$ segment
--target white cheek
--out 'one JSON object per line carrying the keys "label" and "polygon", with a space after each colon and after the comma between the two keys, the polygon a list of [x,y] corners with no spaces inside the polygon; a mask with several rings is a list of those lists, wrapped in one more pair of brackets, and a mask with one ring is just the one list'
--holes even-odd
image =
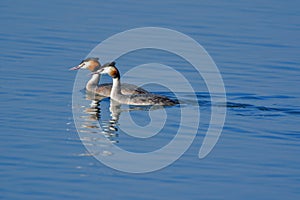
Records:
{"label": "white cheek", "polygon": [[90,63],[91,62],[86,62],[82,63],[83,66],[82,67],[83,69],[87,69],[89,67]]}
{"label": "white cheek", "polygon": [[111,71],[110,70],[109,68],[105,68],[102,72],[102,74],[107,74]]}

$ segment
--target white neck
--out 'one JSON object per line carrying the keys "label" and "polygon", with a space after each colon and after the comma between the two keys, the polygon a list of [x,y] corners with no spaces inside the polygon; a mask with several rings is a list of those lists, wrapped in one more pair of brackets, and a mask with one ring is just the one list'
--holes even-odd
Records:
{"label": "white neck", "polygon": [[120,79],[118,78],[113,78],[113,82],[110,96],[112,99],[117,100],[118,98],[118,96],[122,95],[121,90],[121,86]]}
{"label": "white neck", "polygon": [[100,74],[93,74],[91,78],[87,83],[86,85],[86,89],[89,91],[94,91],[98,86],[98,85],[100,78]]}

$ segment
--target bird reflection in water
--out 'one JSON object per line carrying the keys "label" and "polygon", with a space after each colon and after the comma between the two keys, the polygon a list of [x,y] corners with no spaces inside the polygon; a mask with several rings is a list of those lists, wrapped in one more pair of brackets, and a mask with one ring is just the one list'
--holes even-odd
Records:
{"label": "bird reflection in water", "polygon": [[111,99],[109,101],[109,109],[108,111],[107,101],[106,97],[99,96],[92,93],[85,93],[85,100],[78,106],[80,111],[77,122],[79,128],[78,130],[81,140],[87,149],[88,149],[89,153],[81,155],[88,156],[93,156],[97,155],[106,156],[112,155],[111,150],[111,145],[114,145],[115,143],[119,143],[118,130],[119,125],[120,127],[119,120],[122,112],[141,111],[151,111],[164,108],[161,106],[130,106],[126,105],[122,107],[119,103]]}
{"label": "bird reflection in water", "polygon": [[[104,119],[101,114],[101,109],[100,104],[102,100],[107,97],[105,97],[96,95],[92,93],[86,93],[86,99],[90,101],[89,107],[86,107],[83,111],[84,113],[89,115],[85,115],[85,122],[83,125],[87,132],[99,134],[99,130],[101,130],[100,134],[105,136],[110,142],[114,143],[118,143],[117,137],[118,137],[117,131],[118,131],[117,127],[117,123],[119,118],[120,112],[120,105],[116,105],[112,102],[110,102],[110,110],[111,114],[109,119]],[[86,130],[90,128],[90,131]]]}

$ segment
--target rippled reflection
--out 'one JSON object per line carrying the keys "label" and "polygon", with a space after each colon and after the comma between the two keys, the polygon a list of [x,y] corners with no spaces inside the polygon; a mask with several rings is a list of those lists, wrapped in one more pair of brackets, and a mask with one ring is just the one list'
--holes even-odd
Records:
{"label": "rippled reflection", "polygon": [[[87,154],[81,154],[85,156],[99,155],[97,154],[106,155],[113,155],[109,150],[111,145],[115,143],[119,143],[118,135],[118,131],[119,121],[121,114],[125,112],[138,111],[152,111],[161,109],[165,109],[161,106],[122,106],[117,102],[111,99],[107,102],[107,97],[97,96],[92,93],[86,93],[84,97],[83,96],[84,101],[81,101],[81,105],[77,105],[79,116],[74,116],[79,124],[78,132],[80,135],[81,140],[86,147],[88,147],[89,153]],[[106,99],[105,101],[102,100]]]}

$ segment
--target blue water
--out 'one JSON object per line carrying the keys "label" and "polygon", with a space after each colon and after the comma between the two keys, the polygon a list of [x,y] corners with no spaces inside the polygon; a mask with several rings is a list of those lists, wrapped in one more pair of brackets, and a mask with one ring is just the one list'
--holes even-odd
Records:
{"label": "blue water", "polygon": [[[233,1],[142,1],[131,3],[124,3],[120,1],[78,1],[56,0],[46,1],[0,1],[0,41],[1,79],[0,86],[1,100],[0,125],[1,129],[0,156],[0,199],[185,199],[300,199],[300,160],[298,155],[300,148],[300,90],[299,52],[300,38],[300,4],[295,1],[251,1],[247,2]],[[146,26],[164,27],[179,31],[191,37],[203,46],[213,58],[221,73],[224,80],[228,104],[226,122],[218,143],[208,156],[200,160],[198,154],[207,125],[210,111],[209,106],[209,95],[203,86],[203,92],[197,93],[201,112],[201,120],[199,130],[193,144],[183,156],[171,165],[161,170],[144,174],[131,174],[117,171],[104,165],[88,153],[75,128],[72,113],[72,92],[76,73],[67,70],[77,64],[99,43],[112,35],[128,29]],[[118,145],[133,151],[141,152],[150,150],[166,143],[173,136],[167,135],[159,135],[151,141],[158,146],[152,146],[146,142],[131,141],[129,137],[120,133],[118,139]],[[135,65],[150,62],[152,53],[148,55],[141,51],[131,57],[125,56],[118,61],[129,69]],[[167,56],[157,56],[157,51],[153,58],[158,64],[163,57],[163,62],[169,65],[187,64],[182,61],[172,60]],[[108,99],[100,103],[104,111],[103,116],[108,117]],[[131,112],[138,117],[148,117],[140,112]],[[171,131],[176,128],[176,123],[166,128]],[[178,113],[176,108],[167,111]],[[154,86],[149,85],[147,89],[154,90]]]}

